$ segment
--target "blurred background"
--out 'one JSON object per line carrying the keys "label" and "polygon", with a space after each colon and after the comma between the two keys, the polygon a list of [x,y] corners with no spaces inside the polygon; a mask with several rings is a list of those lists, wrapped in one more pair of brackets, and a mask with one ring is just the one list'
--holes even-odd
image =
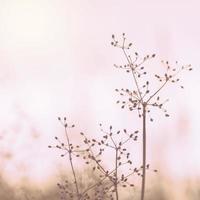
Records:
{"label": "blurred background", "polygon": [[[200,55],[200,28],[197,22],[200,18],[199,7],[199,1],[175,0],[162,1],[154,0],[149,1],[141,0],[100,0],[72,0],[0,0],[0,123],[0,162],[1,176],[0,199],[42,199],[57,198],[57,191],[56,184],[61,173],[67,173],[69,162],[64,158],[60,158],[60,151],[48,149],[48,145],[55,143],[54,136],[63,137],[63,129],[57,120],[58,116],[66,116],[68,121],[77,124],[71,136],[74,141],[78,143],[80,131],[84,131],[89,135],[93,136],[98,135],[98,124],[102,122],[105,126],[114,125],[112,127],[134,129],[140,126],[137,116],[130,112],[122,110],[116,105],[117,95],[114,90],[119,87],[131,87],[132,82],[130,77],[113,67],[114,63],[119,64],[123,63],[124,59],[121,53],[110,45],[112,33],[120,39],[124,31],[128,38],[133,44],[133,51],[137,51],[142,55],[156,53],[157,59],[148,63],[148,70],[154,69],[159,71],[162,66],[160,60],[168,60],[173,63],[177,60],[182,64],[192,64],[194,71],[182,74],[182,82],[186,89],[182,90],[178,87],[172,87],[163,92],[163,96],[170,99],[167,106],[171,118],[164,118],[162,113],[155,113],[154,122],[148,124],[148,161],[152,167],[158,170],[157,174],[148,174],[147,187],[147,194],[150,199],[155,199],[154,195],[159,199],[200,199],[200,156],[200,139],[199,132],[200,128],[199,117],[200,109],[199,105],[200,99],[199,89],[200,79],[199,59]],[[136,162],[140,162],[141,139],[133,149]]]}

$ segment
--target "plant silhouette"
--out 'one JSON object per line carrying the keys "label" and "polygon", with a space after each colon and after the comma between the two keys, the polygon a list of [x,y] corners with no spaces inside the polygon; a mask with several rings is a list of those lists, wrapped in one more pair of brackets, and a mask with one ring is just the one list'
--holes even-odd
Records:
{"label": "plant silhouette", "polygon": [[[147,132],[146,128],[147,120],[147,114],[150,113],[151,109],[156,107],[164,112],[166,117],[169,117],[169,115],[164,107],[164,103],[169,100],[162,101],[159,95],[160,91],[164,89],[169,83],[178,83],[181,79],[177,76],[184,70],[192,71],[191,65],[185,65],[179,66],[178,62],[175,63],[176,67],[172,67],[169,63],[169,61],[161,61],[163,65],[165,65],[166,69],[165,73],[162,75],[155,74],[155,78],[160,82],[160,86],[152,91],[150,89],[150,81],[146,70],[144,64],[151,59],[155,58],[157,54],[147,55],[141,58],[138,53],[139,52],[135,52],[133,56],[129,53],[133,43],[127,43],[125,33],[122,33],[122,42],[120,43],[115,37],[115,35],[112,35],[112,40],[111,45],[122,50],[124,56],[125,56],[127,63],[124,65],[114,65],[115,67],[120,69],[125,70],[126,73],[130,73],[133,79],[134,83],[134,90],[126,89],[115,89],[121,96],[125,97],[125,100],[121,101],[117,101],[117,103],[121,103],[121,107],[123,110],[126,106],[130,111],[136,110],[138,113],[138,117],[142,119],[142,133],[143,137],[142,142],[142,177],[141,196],[141,200],[144,200],[145,191],[146,175],[147,164],[146,163],[146,144],[147,136],[146,138]],[[150,121],[153,121],[153,118],[150,118]],[[183,88],[182,84],[180,87]]]}
{"label": "plant silhouette", "polygon": [[[104,129],[102,124],[100,124],[100,131],[102,135],[101,139],[94,138],[90,138],[84,133],[80,133],[82,140],[81,144],[76,144],[70,140],[70,136],[69,129],[74,128],[76,125],[69,125],[66,118],[57,118],[64,128],[66,138],[65,142],[60,141],[57,135],[55,138],[58,143],[54,146],[49,146],[49,148],[56,148],[62,151],[61,157],[67,156],[70,164],[72,175],[72,180],[67,180],[63,183],[58,183],[58,187],[61,192],[61,199],[73,199],[80,200],[93,199],[97,200],[114,199],[118,200],[122,199],[119,190],[134,187],[134,185],[129,178],[135,175],[140,176],[142,180],[141,183],[141,200],[145,200],[146,170],[150,169],[150,165],[146,161],[147,154],[146,150],[147,136],[147,125],[148,119],[153,123],[153,118],[149,115],[152,109],[157,108],[163,112],[166,117],[170,117],[165,107],[165,103],[169,100],[162,100],[160,93],[167,85],[181,82],[179,76],[181,72],[186,70],[191,71],[192,69],[191,65],[184,65],[180,66],[178,62],[175,62],[175,67],[171,65],[168,61],[161,61],[162,65],[164,65],[166,70],[162,75],[154,74],[154,78],[159,82],[159,87],[151,87],[151,79],[144,65],[148,61],[155,58],[156,54],[147,55],[142,58],[137,51],[132,55],[131,55],[133,43],[128,43],[124,32],[120,43],[113,34],[111,45],[121,50],[127,64],[121,65],[114,64],[115,68],[121,69],[131,76],[133,80],[132,89],[126,88],[116,89],[116,92],[122,97],[117,102],[121,107],[123,109],[127,109],[130,111],[136,111],[141,121],[142,147],[142,163],[140,167],[133,166],[133,160],[129,157],[133,153],[127,145],[138,140],[139,130],[131,131],[127,131],[127,129],[119,130],[114,130],[113,126],[109,126],[109,128]],[[74,158],[80,158],[90,170],[98,175],[97,179],[92,183],[83,187],[81,183],[80,177],[77,176],[77,170],[74,163]],[[109,168],[106,163],[108,159],[105,159],[107,150],[109,151],[114,159],[110,161],[113,167]],[[183,88],[182,84],[180,87]]]}

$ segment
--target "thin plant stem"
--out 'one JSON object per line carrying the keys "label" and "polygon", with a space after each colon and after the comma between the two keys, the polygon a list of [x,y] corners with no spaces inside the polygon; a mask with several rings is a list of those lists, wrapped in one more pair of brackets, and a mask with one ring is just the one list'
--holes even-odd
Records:
{"label": "thin plant stem", "polygon": [[145,193],[145,189],[146,175],[146,108],[147,104],[145,103],[143,103],[143,107],[142,120],[143,137],[142,144],[143,142],[142,147],[142,154],[143,158],[142,161],[143,159],[142,163],[143,161],[142,170],[142,180],[141,195],[141,200],[144,200]]}
{"label": "thin plant stem", "polygon": [[158,93],[159,93],[162,88],[166,85],[169,79],[165,79],[167,80],[162,84],[164,85],[160,85],[162,86],[152,95],[151,95],[147,101],[147,103]]}
{"label": "thin plant stem", "polygon": [[114,183],[115,187],[116,200],[119,200],[118,187],[118,147],[116,147],[116,151],[115,162],[115,185]]}
{"label": "thin plant stem", "polygon": [[128,62],[131,67],[131,71],[134,81],[135,84],[137,88],[138,94],[140,98],[140,101],[143,102],[143,98],[142,98],[140,89],[139,88],[138,82],[134,73],[133,64],[128,57],[128,56],[124,48],[122,48],[124,54]]}
{"label": "thin plant stem", "polygon": [[75,188],[76,188],[77,200],[81,199],[79,191],[78,182],[77,184],[77,179],[73,163],[72,158],[72,151],[70,143],[69,138],[66,127],[65,129],[65,132],[67,140],[67,142],[69,150],[68,152],[70,164],[71,167],[74,180]]}
{"label": "thin plant stem", "polygon": [[[141,103],[143,108],[142,119],[142,129],[143,133],[142,148],[142,167],[143,165],[142,172],[142,176],[141,193],[141,200],[144,200],[145,191],[146,173],[146,109],[147,103],[143,101],[143,96],[142,98],[141,92],[139,88],[138,82],[134,73],[134,69],[132,68],[133,64],[129,59],[127,54],[123,47],[122,49],[124,54],[128,62],[131,67],[131,70],[134,81],[137,88],[138,93],[140,100]],[[155,92],[155,93],[148,101],[160,91],[165,84],[159,89],[159,90]]]}

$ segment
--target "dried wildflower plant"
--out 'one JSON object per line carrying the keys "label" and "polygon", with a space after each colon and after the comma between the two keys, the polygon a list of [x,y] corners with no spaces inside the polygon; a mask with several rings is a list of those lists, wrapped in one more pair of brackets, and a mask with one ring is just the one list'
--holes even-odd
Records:
{"label": "dried wildflower plant", "polygon": [[77,150],[74,147],[70,140],[69,133],[68,135],[68,130],[75,127],[75,125],[68,125],[67,121],[66,123],[66,118],[65,116],[62,120],[59,116],[58,118],[59,122],[63,125],[65,132],[66,139],[66,143],[60,141],[60,140],[56,135],[55,140],[57,140],[58,144],[54,146],[49,145],[48,147],[51,148],[56,148],[62,150],[62,152],[61,157],[68,156],[69,161],[73,176],[73,184],[72,185],[76,187],[69,187],[69,185],[71,186],[71,184],[68,184],[70,182],[67,180],[66,179],[65,184],[61,184],[59,183],[57,184],[61,192],[61,199],[65,199],[66,196],[66,199],[74,199],[74,197],[77,197],[77,199],[80,199],[80,194],[79,187],[77,179],[77,177],[73,161],[73,157]]}
{"label": "dried wildflower plant", "polygon": [[[149,74],[144,66],[146,62],[156,57],[156,54],[148,55],[142,57],[136,52],[131,55],[132,43],[127,43],[125,34],[122,34],[122,40],[120,44],[113,34],[111,45],[117,48],[121,49],[126,61],[126,65],[113,65],[117,68],[122,70],[131,75],[134,85],[133,83],[132,89],[123,88],[115,90],[122,97],[117,102],[122,109],[127,109],[130,111],[136,111],[138,115],[142,120],[141,133],[142,131],[142,165],[139,167],[134,166],[131,154],[130,144],[137,142],[140,135],[139,129],[131,132],[126,129],[120,130],[115,130],[111,125],[106,129],[100,124],[101,138],[90,138],[84,133],[80,133],[81,142],[76,146],[71,140],[69,130],[75,127],[75,125],[69,125],[65,116],[62,120],[59,116],[58,120],[65,129],[66,142],[62,142],[58,137],[54,137],[57,142],[56,146],[49,146],[49,148],[55,148],[62,151],[61,157],[66,157],[68,158],[72,173],[72,180],[69,179],[57,184],[61,194],[61,199],[67,199],[86,200],[90,199],[95,200],[104,200],[108,199],[113,200],[120,200],[120,191],[134,187],[133,179],[131,178],[134,175],[141,177],[142,181],[141,188],[141,200],[144,200],[146,176],[146,170],[151,170],[157,173],[157,170],[150,169],[150,165],[146,161],[146,129],[148,117],[150,121],[154,121],[150,114],[152,108],[157,108],[163,112],[167,118],[169,114],[164,106],[168,99],[164,100],[160,97],[160,93],[169,83],[173,84],[181,82],[179,76],[181,72],[186,70],[190,71],[192,70],[191,65],[179,66],[178,62],[175,63],[175,68],[171,66],[168,61],[161,61],[162,65],[165,65],[166,71],[161,75],[155,74],[154,76],[160,85],[158,88],[153,87],[150,81]],[[90,183],[83,183],[80,176],[77,176],[77,169],[74,161],[75,157],[81,160],[90,171],[97,177]],[[109,167],[107,160],[109,154]]]}
{"label": "dried wildflower plant", "polygon": [[[179,66],[178,62],[175,63],[175,67],[171,66],[168,61],[160,61],[166,68],[165,73],[161,75],[155,74],[155,78],[159,81],[160,85],[159,87],[152,91],[149,89],[151,83],[147,72],[144,66],[145,63],[151,59],[155,58],[157,54],[148,55],[141,57],[136,51],[132,56],[132,48],[133,44],[128,42],[124,33],[122,35],[122,42],[120,42],[116,39],[115,35],[112,35],[112,40],[111,45],[117,48],[121,49],[123,54],[126,59],[126,65],[114,65],[115,67],[123,70],[127,73],[130,73],[134,82],[133,89],[115,89],[124,99],[116,102],[121,105],[121,109],[127,108],[131,111],[137,111],[139,118],[142,118],[142,131],[143,137],[142,141],[143,143],[142,147],[143,157],[142,162],[142,166],[146,166],[146,123],[147,119],[146,118],[147,114],[150,114],[151,109],[156,107],[157,108],[164,112],[166,117],[170,117],[163,105],[169,100],[162,101],[159,94],[161,90],[170,83],[179,83],[180,80],[179,75],[182,71],[191,71],[192,69],[191,65],[187,65]],[[145,189],[146,175],[146,167],[143,167],[142,174],[141,200],[144,200]],[[154,121],[152,117],[150,117],[150,121]],[[180,87],[183,88],[182,84]]]}
{"label": "dried wildflower plant", "polygon": [[[73,181],[66,180],[62,183],[57,184],[61,194],[61,199],[77,199],[81,200],[92,199],[114,199],[119,200],[119,188],[127,188],[134,187],[134,185],[129,178],[133,175],[141,176],[143,174],[141,172],[143,167],[133,167],[133,164],[130,158],[130,153],[127,146],[130,142],[137,142],[138,138],[139,131],[130,132],[125,129],[121,130],[114,131],[113,127],[109,126],[108,130],[105,130],[100,123],[100,132],[102,133],[102,137],[100,139],[92,138],[88,138],[85,133],[80,133],[82,140],[81,144],[77,145],[72,144],[69,135],[68,130],[75,127],[75,125],[68,126],[65,116],[62,120],[60,117],[58,119],[61,123],[65,130],[66,139],[66,143],[61,142],[58,137],[54,137],[58,143],[58,144],[54,146],[49,146],[49,148],[54,148],[58,149],[62,151],[61,157],[68,156],[69,161],[73,176]],[[86,186],[81,186],[81,181],[77,177],[73,161],[75,157],[83,160],[86,165],[90,167],[91,171],[98,176],[96,181]],[[111,167],[107,166],[107,149],[110,153],[111,160]],[[149,169],[149,164],[147,164],[146,169]]]}
{"label": "dried wildflower plant", "polygon": [[[114,131],[111,125],[108,130],[104,130],[101,123],[100,125],[100,130],[102,134],[102,139],[96,139],[92,138],[92,139],[87,138],[84,133],[81,133],[84,142],[87,146],[87,150],[85,155],[83,157],[86,163],[92,166],[93,171],[98,171],[99,177],[101,180],[101,184],[105,180],[110,182],[110,186],[106,188],[105,192],[111,196],[115,196],[115,199],[119,200],[119,191],[118,191],[120,187],[134,187],[134,184],[129,182],[129,177],[133,174],[139,173],[139,170],[137,168],[133,168],[133,164],[130,158],[130,154],[126,146],[129,142],[133,141],[137,141],[138,135],[137,137],[138,132],[137,130],[132,133],[128,133],[126,129],[122,131],[118,130]],[[106,150],[110,148],[110,155],[111,159],[110,160],[112,167],[110,168],[106,167],[107,165],[107,161],[105,158],[107,155]]]}

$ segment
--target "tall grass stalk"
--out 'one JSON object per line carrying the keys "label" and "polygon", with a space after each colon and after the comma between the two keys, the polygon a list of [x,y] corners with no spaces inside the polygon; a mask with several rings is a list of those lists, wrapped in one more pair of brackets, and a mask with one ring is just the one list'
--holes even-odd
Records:
{"label": "tall grass stalk", "polygon": [[[146,170],[150,166],[146,162],[146,157],[147,151],[146,153],[147,146],[146,148],[147,140],[147,132],[146,128],[147,124],[147,114],[149,114],[152,107],[156,107],[163,111],[164,111],[166,117],[169,117],[167,110],[163,107],[165,102],[160,102],[160,96],[158,96],[160,92],[167,84],[172,83],[176,83],[180,81],[180,79],[176,77],[184,70],[192,71],[191,65],[178,66],[178,62],[175,63],[176,67],[171,66],[168,61],[162,61],[162,63],[166,68],[166,72],[162,76],[155,74],[155,78],[161,83],[159,87],[152,92],[151,92],[149,88],[150,82],[147,76],[148,74],[144,66],[145,62],[151,59],[155,58],[156,54],[148,55],[144,57],[140,57],[136,51],[132,56],[129,51],[133,45],[131,43],[127,43],[125,34],[123,32],[122,37],[122,42],[120,43],[115,37],[115,35],[112,35],[112,40],[111,45],[118,48],[122,50],[124,56],[125,56],[127,64],[123,65],[113,65],[117,68],[124,70],[128,73],[131,73],[134,82],[133,89],[120,89],[122,90],[116,89],[122,97],[123,96],[129,97],[122,101],[116,101],[122,104],[121,108],[123,109],[126,107],[131,111],[137,110],[139,118],[142,118],[142,173],[141,178],[142,176],[141,191],[141,200],[145,199]],[[153,118],[150,117],[150,121],[153,121]],[[180,87],[183,88],[183,86]]]}

